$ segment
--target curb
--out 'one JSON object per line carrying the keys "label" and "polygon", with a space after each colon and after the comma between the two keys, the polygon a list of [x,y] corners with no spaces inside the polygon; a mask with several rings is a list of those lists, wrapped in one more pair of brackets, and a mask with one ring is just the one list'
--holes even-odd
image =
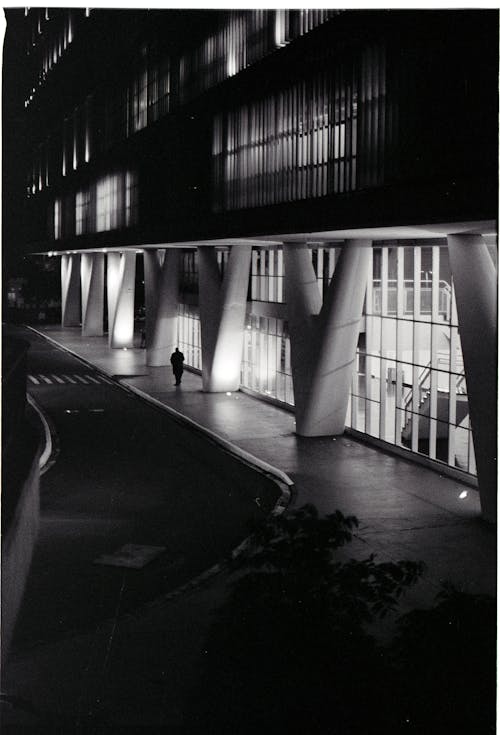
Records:
{"label": "curb", "polygon": [[170,406],[168,406],[139,388],[129,383],[125,383],[126,387],[134,393],[153,405],[163,409],[180,421],[186,424],[192,428],[205,434],[231,454],[233,454],[245,462],[251,465],[265,474],[270,475],[277,481],[284,484],[287,488],[292,487],[294,483],[286,473],[242,448],[203,425],[176,410]]}
{"label": "curb", "polygon": [[71,355],[89,367],[113,381],[118,387],[135,395],[171,415],[175,419],[204,434],[230,454],[241,460],[255,469],[272,478],[280,486],[281,494],[272,512],[273,515],[279,515],[285,510],[291,499],[291,489],[295,484],[286,473],[244,450],[215,432],[160,401],[142,390],[128,383],[119,381],[111,374],[87,360],[71,349],[65,346],[31,326],[26,324],[27,328]]}
{"label": "curb", "polygon": [[[29,325],[24,325],[42,338],[50,342],[60,349],[68,353],[93,370],[112,380],[117,387],[135,396],[168,413],[176,420],[205,435],[224,450],[246,464],[272,479],[278,486],[280,490],[280,495],[270,515],[274,516],[281,515],[287,508],[291,500],[294,483],[287,474],[239,447],[216,433],[170,407],[134,386],[120,382],[111,374],[91,363],[69,348],[61,344]],[[166,593],[159,598],[141,606],[135,611],[127,613],[123,616],[124,620],[133,620],[146,613],[198,587],[226,569],[228,564],[227,560],[221,560],[185,583]],[[252,537],[248,536],[236,547],[228,553],[234,559],[245,550],[250,543]],[[43,421],[49,431],[47,423],[39,410]]]}

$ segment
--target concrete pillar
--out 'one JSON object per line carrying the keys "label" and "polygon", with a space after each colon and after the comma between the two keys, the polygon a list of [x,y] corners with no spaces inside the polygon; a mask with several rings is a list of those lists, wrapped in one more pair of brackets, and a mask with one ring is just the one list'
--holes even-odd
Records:
{"label": "concrete pillar", "polygon": [[285,289],[288,308],[292,368],[296,413],[296,432],[303,436],[317,436],[341,434],[344,430],[352,373],[355,368],[356,352],[371,251],[371,240],[351,240],[344,245],[322,308],[319,310],[320,296],[310,256],[306,244],[284,244],[285,274]]}
{"label": "concrete pillar", "polygon": [[62,327],[79,326],[81,314],[80,285],[80,254],[64,254],[61,258],[61,301]]}
{"label": "concrete pillar", "polygon": [[81,257],[81,282],[82,304],[82,336],[103,336],[103,330],[104,298],[104,253],[83,253]]}
{"label": "concrete pillar", "polygon": [[321,297],[313,265],[310,251],[305,243],[284,243],[283,248],[285,287],[285,299],[287,304],[288,326],[290,341],[292,376],[294,391],[295,409],[297,433],[301,433],[303,411],[309,400],[311,376],[310,371],[312,362],[311,358],[313,346],[313,335],[317,327],[317,317],[321,309]]}
{"label": "concrete pillar", "polygon": [[162,366],[170,364],[170,356],[177,345],[177,310],[179,298],[179,278],[180,256],[178,249],[166,249],[164,253],[164,260],[160,262],[158,251],[145,251],[146,321],[146,364],[152,366]]}
{"label": "concrete pillar", "polygon": [[454,284],[460,336],[467,384],[469,409],[472,427],[482,513],[486,520],[496,523],[497,513],[497,349],[497,282],[495,269],[484,239],[479,235],[448,235],[448,246],[450,263]]}
{"label": "concrete pillar", "polygon": [[154,249],[145,249],[144,254],[145,308],[146,353],[146,364],[148,364],[147,350],[151,342],[151,336],[153,333],[155,323],[157,304],[159,278],[161,266],[160,261],[160,250]]}
{"label": "concrete pillar", "polygon": [[107,263],[106,273],[107,279],[107,303],[108,325],[108,343],[111,347],[112,329],[118,296],[120,272],[120,252],[111,252],[106,255]]}
{"label": "concrete pillar", "polygon": [[203,390],[210,392],[234,391],[239,389],[246,306],[251,257],[251,243],[240,243],[232,246],[227,268],[222,283],[218,271],[215,248],[211,247],[199,247],[199,290],[203,370],[202,374]]}
{"label": "concrete pillar", "polygon": [[136,252],[132,250],[127,250],[122,253],[108,253],[107,287],[108,291],[108,324],[109,346],[113,348],[132,348],[134,335],[134,316],[135,282]]}

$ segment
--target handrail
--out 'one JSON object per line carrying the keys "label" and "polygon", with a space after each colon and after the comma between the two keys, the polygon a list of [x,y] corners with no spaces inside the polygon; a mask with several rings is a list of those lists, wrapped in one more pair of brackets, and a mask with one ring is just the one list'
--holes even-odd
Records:
{"label": "handrail", "polygon": [[[423,370],[419,377],[418,384],[418,388],[421,388],[423,383],[428,376],[431,372],[431,361],[429,361]],[[413,385],[409,394],[405,400],[405,412],[409,404],[413,399]]]}

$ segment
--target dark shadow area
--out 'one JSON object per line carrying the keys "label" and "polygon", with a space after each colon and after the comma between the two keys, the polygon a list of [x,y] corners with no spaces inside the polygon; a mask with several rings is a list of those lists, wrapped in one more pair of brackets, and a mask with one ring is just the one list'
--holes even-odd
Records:
{"label": "dark shadow area", "polygon": [[432,609],[414,611],[398,619],[396,635],[390,643],[380,643],[372,632],[381,618],[397,612],[399,598],[424,572],[423,564],[416,562],[380,563],[372,555],[361,561],[350,559],[343,547],[351,541],[358,523],[355,517],[345,517],[339,512],[320,519],[314,506],[306,506],[285,517],[272,518],[253,533],[252,544],[232,563],[236,574],[228,601],[217,610],[201,657],[200,677],[188,703],[184,733],[250,734],[257,733],[358,734],[383,733],[493,733],[495,729],[495,601],[490,597],[469,595],[445,586]]}

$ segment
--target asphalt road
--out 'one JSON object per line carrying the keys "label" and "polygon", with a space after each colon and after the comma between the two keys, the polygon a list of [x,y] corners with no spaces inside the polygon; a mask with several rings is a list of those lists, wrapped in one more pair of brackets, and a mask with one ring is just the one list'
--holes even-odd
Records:
{"label": "asphalt road", "polygon": [[[248,522],[269,513],[278,495],[275,485],[221,450],[210,441],[170,417],[32,332],[18,328],[10,330],[31,342],[28,360],[28,389],[55,429],[60,451],[53,466],[41,477],[41,503],[40,530],[11,649],[20,652],[71,634],[90,632],[100,624],[128,613],[137,614],[150,604],[218,562],[247,535]],[[166,550],[140,570],[95,564],[97,557],[114,552],[126,543],[162,547]]]}

